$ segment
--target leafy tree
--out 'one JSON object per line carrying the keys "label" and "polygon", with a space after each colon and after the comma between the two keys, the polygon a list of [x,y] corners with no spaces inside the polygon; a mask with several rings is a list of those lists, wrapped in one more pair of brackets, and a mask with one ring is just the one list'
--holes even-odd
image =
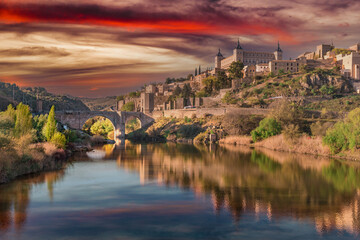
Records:
{"label": "leafy tree", "polygon": [[127,112],[136,110],[135,109],[135,104],[132,100],[131,102],[128,102],[123,105],[121,109],[121,111],[125,111]]}
{"label": "leafy tree", "polygon": [[43,137],[42,131],[47,121],[48,115],[46,115],[40,114],[42,115],[38,115],[33,118],[33,127],[36,131],[36,136],[38,141],[43,141],[44,139],[44,135]]}
{"label": "leafy tree", "polygon": [[227,92],[226,93],[222,99],[222,103],[223,102],[227,104],[235,104],[237,103],[239,99],[234,96],[233,92],[229,91]]}
{"label": "leafy tree", "polygon": [[50,141],[52,143],[58,147],[59,148],[65,148],[67,140],[66,141],[66,136],[63,134],[59,132],[55,132]]}
{"label": "leafy tree", "polygon": [[226,75],[224,71],[218,71],[216,75],[218,84],[219,84],[219,89],[227,88],[231,87],[231,82],[230,80]]}
{"label": "leafy tree", "polygon": [[332,127],[328,129],[324,138],[323,137],[323,142],[330,147],[331,153],[339,153],[339,152],[352,149],[352,150],[360,148],[360,108],[356,108],[348,114],[347,118],[344,121],[338,122]]}
{"label": "leafy tree", "polygon": [[121,95],[117,96],[116,100],[117,98],[117,102],[118,101],[124,100],[125,98],[125,96],[124,95]]}
{"label": "leafy tree", "polygon": [[6,111],[4,112],[4,116],[5,116],[14,121],[15,123],[16,117],[16,111],[12,105],[13,104],[9,104]]}
{"label": "leafy tree", "polygon": [[180,96],[181,92],[182,94],[182,89],[178,86],[176,86],[173,93],[174,96]]}
{"label": "leafy tree", "polygon": [[17,105],[16,112],[16,119],[15,124],[14,133],[16,137],[20,137],[26,134],[30,133],[33,127],[32,120],[32,116],[30,112],[29,106],[20,103]]}
{"label": "leafy tree", "polygon": [[192,90],[190,84],[185,84],[182,90],[181,95],[183,98],[189,98],[192,94]]}
{"label": "leafy tree", "polygon": [[265,139],[269,137],[277,135],[281,133],[282,127],[281,129],[281,124],[278,122],[273,118],[270,118],[268,117],[259,122],[259,126],[254,130],[251,133],[252,138],[254,142]]}
{"label": "leafy tree", "polygon": [[55,108],[56,107],[52,106],[49,113],[47,120],[42,132],[43,132],[43,136],[44,136],[46,140],[50,142],[55,133],[57,129],[56,128],[55,112]]}
{"label": "leafy tree", "polygon": [[136,98],[140,96],[140,92],[130,92],[129,95],[129,97],[134,98]]}
{"label": "leafy tree", "polygon": [[97,121],[91,126],[90,130],[91,134],[96,135],[100,135],[106,138],[111,131],[114,131],[114,128],[110,120],[108,119],[102,120],[104,119]]}
{"label": "leafy tree", "polygon": [[228,70],[230,79],[239,79],[243,77],[243,75],[242,71],[244,67],[243,63],[240,61],[235,61],[231,63]]}

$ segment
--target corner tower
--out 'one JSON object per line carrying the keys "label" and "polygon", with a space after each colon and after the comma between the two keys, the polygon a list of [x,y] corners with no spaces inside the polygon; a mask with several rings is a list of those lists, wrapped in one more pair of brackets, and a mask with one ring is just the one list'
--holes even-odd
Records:
{"label": "corner tower", "polygon": [[237,44],[237,45],[235,49],[233,51],[233,60],[235,61],[239,61],[239,59],[242,63],[244,59],[244,51],[241,46],[240,43],[239,38]]}
{"label": "corner tower", "polygon": [[274,51],[275,60],[282,60],[282,51],[280,47],[279,40],[278,42],[278,46],[275,52]]}
{"label": "corner tower", "polygon": [[215,57],[215,69],[221,69],[221,60],[225,59],[224,58],[222,54],[221,53],[220,48],[216,56]]}

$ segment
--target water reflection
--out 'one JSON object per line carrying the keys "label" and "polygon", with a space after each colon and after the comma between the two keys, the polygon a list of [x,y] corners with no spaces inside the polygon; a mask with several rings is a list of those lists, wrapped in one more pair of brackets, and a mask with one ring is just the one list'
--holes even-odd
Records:
{"label": "water reflection", "polygon": [[[216,145],[208,146],[199,146],[176,144],[157,144],[149,145],[141,144],[135,145],[127,142],[119,147],[112,145],[106,145],[96,149],[96,157],[105,160],[116,160],[116,165],[121,169],[138,174],[140,183],[144,185],[155,180],[160,186],[164,185],[170,187],[174,186],[193,191],[199,197],[210,196],[215,214],[219,214],[224,211],[230,212],[235,222],[241,222],[245,213],[253,213],[255,217],[266,216],[269,221],[274,221],[289,217],[298,221],[311,221],[320,235],[331,230],[345,231],[356,236],[360,231],[360,216],[359,212],[360,186],[360,169],[358,163],[346,163],[324,158],[282,153],[263,150],[257,151],[251,149],[232,146],[222,147]],[[53,193],[54,184],[66,177],[66,170],[60,170],[18,180],[0,187],[0,231],[6,231],[13,226],[16,230],[20,230],[26,221],[28,208],[32,189],[39,184],[47,184],[49,201],[54,198]],[[76,160],[89,161],[89,154],[80,154],[75,157]]]}
{"label": "water reflection", "polygon": [[26,221],[27,217],[27,209],[30,201],[31,189],[37,185],[40,184],[46,183],[48,192],[48,195],[50,202],[53,198],[53,194],[54,184],[59,181],[64,177],[65,172],[63,169],[55,172],[48,172],[44,173],[34,176],[23,178],[12,182],[12,183],[0,186],[0,232],[5,231],[13,227],[14,227],[16,231],[20,230]]}

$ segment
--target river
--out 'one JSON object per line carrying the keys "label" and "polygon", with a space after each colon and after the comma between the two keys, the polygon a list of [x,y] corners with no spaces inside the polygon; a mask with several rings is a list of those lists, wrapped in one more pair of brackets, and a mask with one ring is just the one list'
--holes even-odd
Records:
{"label": "river", "polygon": [[28,240],[51,239],[81,240],[98,239],[325,239],[355,239],[359,237],[360,227],[360,167],[358,163],[340,161],[303,155],[290,154],[232,146],[200,146],[177,144],[158,144],[138,145],[127,142],[121,146],[107,145],[99,147],[93,152],[78,154],[72,157],[71,162],[61,170],[23,177],[7,184],[0,185],[0,240],[24,239]]}

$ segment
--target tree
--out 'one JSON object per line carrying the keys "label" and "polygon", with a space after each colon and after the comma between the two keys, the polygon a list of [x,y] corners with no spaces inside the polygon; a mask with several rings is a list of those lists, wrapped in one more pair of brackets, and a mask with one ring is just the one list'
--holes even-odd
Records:
{"label": "tree", "polygon": [[55,107],[53,104],[50,111],[45,125],[42,132],[43,132],[43,136],[45,137],[46,141],[50,142],[56,131],[56,127],[55,112]]}
{"label": "tree", "polygon": [[219,84],[219,89],[221,89],[231,87],[231,81],[228,80],[230,80],[226,75],[224,71],[218,71],[216,76],[217,78],[218,86]]}
{"label": "tree", "polygon": [[240,61],[235,61],[233,62],[232,62],[228,70],[230,79],[239,79],[243,77],[243,75],[242,71],[244,67],[243,63]]}
{"label": "tree", "polygon": [[192,90],[190,84],[185,84],[182,90],[181,95],[183,98],[189,98],[191,96],[192,92]]}
{"label": "tree", "polygon": [[49,116],[45,115],[41,114],[42,115],[38,115],[33,118],[33,127],[36,131],[36,136],[38,141],[43,141],[44,135],[43,137],[42,131],[47,121],[47,117]]}
{"label": "tree", "polygon": [[135,104],[132,100],[131,102],[128,102],[123,105],[121,109],[121,111],[125,111],[127,112],[134,111],[135,109]]}
{"label": "tree", "polygon": [[173,93],[174,96],[180,96],[181,92],[182,94],[182,89],[178,86],[176,86]]}
{"label": "tree", "polygon": [[277,135],[281,133],[282,127],[281,129],[281,124],[278,122],[273,118],[270,118],[268,117],[259,122],[259,126],[254,130],[251,133],[252,138],[254,142],[265,139],[269,137]]}
{"label": "tree", "polygon": [[16,112],[16,119],[15,124],[14,133],[16,137],[20,137],[26,134],[30,133],[33,127],[32,120],[32,116],[30,112],[29,106],[20,103],[17,105]]}
{"label": "tree", "polygon": [[91,126],[90,130],[91,134],[96,135],[101,135],[106,138],[111,131],[114,131],[114,129],[113,125],[109,119],[102,119],[97,121]]}

